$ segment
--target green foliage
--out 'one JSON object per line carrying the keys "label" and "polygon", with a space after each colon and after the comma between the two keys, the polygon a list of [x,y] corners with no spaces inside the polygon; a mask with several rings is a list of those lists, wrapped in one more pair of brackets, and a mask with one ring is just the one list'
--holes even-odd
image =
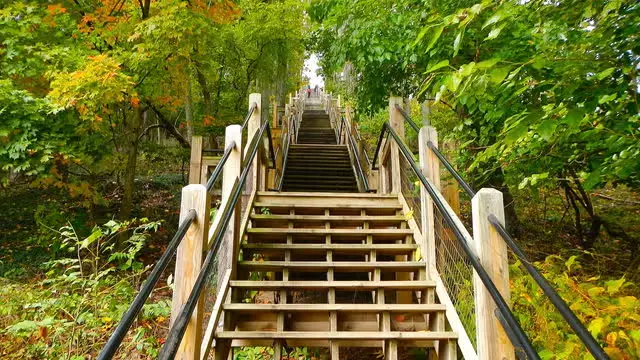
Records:
{"label": "green foliage", "polygon": [[[599,277],[587,278],[583,275],[579,257],[573,256],[566,258],[554,255],[546,258],[544,262],[534,263],[537,267],[559,293],[582,322],[587,325],[589,331],[601,344],[612,359],[620,359],[640,357],[640,300],[628,293],[632,285],[623,278],[603,279]],[[529,334],[543,359],[587,359],[591,358],[580,341],[530,276],[521,267],[519,262],[509,266],[512,279],[511,288],[511,298],[514,310],[525,331]]]}
{"label": "green foliage", "polygon": [[[139,280],[146,270],[138,260],[140,248],[149,233],[157,230],[159,223],[142,220],[122,222],[111,221],[94,229],[88,237],[80,238],[70,226],[61,229],[60,234],[64,248],[75,254],[77,258],[65,258],[41,264],[45,272],[44,278],[35,283],[14,282],[1,277],[0,297],[4,299],[0,307],[0,336],[3,340],[3,353],[10,354],[10,358],[65,358],[95,354],[106,340],[110,329],[115,326],[136,293],[131,280]],[[165,299],[145,304],[141,315],[142,325],[133,332],[133,337],[127,340],[125,346],[130,352],[134,349],[142,354],[156,357],[159,343],[149,329],[149,321],[162,322],[170,315],[170,302]],[[122,250],[115,250],[115,238],[120,234],[130,234]]]}

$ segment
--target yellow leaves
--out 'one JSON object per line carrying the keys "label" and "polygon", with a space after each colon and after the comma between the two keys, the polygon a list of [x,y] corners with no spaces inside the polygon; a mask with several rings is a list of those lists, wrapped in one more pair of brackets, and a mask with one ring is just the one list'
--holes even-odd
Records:
{"label": "yellow leaves", "polygon": [[412,219],[413,217],[414,212],[415,211],[412,210],[408,211],[405,215],[405,221],[408,221]]}
{"label": "yellow leaves", "polygon": [[124,73],[119,62],[106,54],[101,54],[87,57],[83,67],[76,71],[68,73],[59,73],[54,75],[51,84],[51,90],[48,97],[58,111],[70,108],[75,108],[83,119],[100,122],[102,118],[100,114],[112,104],[120,103],[130,96],[133,105],[140,103],[134,90],[134,83],[129,75]]}

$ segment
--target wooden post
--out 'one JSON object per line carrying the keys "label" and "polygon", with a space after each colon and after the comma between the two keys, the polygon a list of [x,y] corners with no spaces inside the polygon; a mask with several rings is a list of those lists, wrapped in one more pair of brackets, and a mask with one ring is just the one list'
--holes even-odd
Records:
{"label": "wooden post", "polygon": [[202,136],[192,136],[191,145],[191,152],[189,174],[189,184],[200,184],[201,182],[202,153],[203,141]]}
{"label": "wooden post", "polygon": [[[192,290],[194,284],[200,272],[208,237],[210,200],[205,186],[200,184],[190,184],[182,189],[182,196],[180,218],[180,224],[184,221],[191,209],[195,210],[197,215],[178,248],[177,252],[174,278],[176,279],[172,302],[171,321],[171,326],[186,302]],[[200,342],[202,338],[202,327],[204,298],[201,297],[187,327],[175,359],[200,359]]]}
{"label": "wooden post", "polygon": [[[249,97],[249,108],[255,103],[257,107],[250,118],[247,126],[248,130],[247,143],[248,144],[244,150],[245,154],[249,151],[249,145],[251,141],[260,128],[261,122],[261,114],[262,110],[261,101],[261,94],[257,93],[252,93]],[[248,194],[257,189],[258,189],[260,176],[259,173],[259,158],[260,154],[257,154],[251,166],[248,176],[248,183],[246,187]]]}
{"label": "wooden post", "polygon": [[[242,161],[242,131],[241,126],[236,124],[228,126],[225,131],[225,149],[229,146],[232,141],[236,144],[228,159],[224,166],[221,194],[221,202],[220,209],[212,225],[212,229],[216,228],[221,217],[222,212],[229,200],[231,192],[236,180],[240,176]],[[239,233],[240,214],[241,210],[237,207],[228,225],[227,230],[219,251],[217,269],[217,274],[224,274],[227,269],[234,269],[238,251],[240,234]],[[238,200],[238,204],[242,203]],[[231,275],[235,275],[234,271]],[[218,288],[219,292],[222,289]]]}
{"label": "wooden post", "polygon": [[[395,141],[389,140],[391,141],[390,148],[390,155],[391,177],[390,181],[391,185],[391,193],[397,194],[401,192],[401,179],[400,158],[399,147]],[[396,104],[402,106],[403,102],[402,97],[392,97],[389,98],[389,114],[390,124],[400,138],[404,140],[405,133],[404,130],[404,119],[401,113],[394,108]]]}
{"label": "wooden post", "polygon": [[[473,230],[475,249],[481,263],[505,300],[510,303],[508,256],[506,244],[489,222],[487,218],[489,214],[493,214],[504,226],[504,210],[502,193],[494,189],[482,188],[472,199]],[[496,305],[475,272],[474,275],[474,288],[476,323],[477,345],[478,359],[490,359],[511,360],[515,358],[514,349],[510,341],[495,314]]]}
{"label": "wooden post", "polygon": [[[458,182],[453,177],[450,173],[446,178],[447,179],[443,179],[442,188],[442,193],[445,199],[457,215],[460,215],[460,210],[459,187]],[[455,148],[455,142],[444,142],[443,147],[442,145],[443,150],[451,149]]]}
{"label": "wooden post", "polygon": [[[421,230],[425,243],[423,247],[425,261],[427,265],[427,277],[430,278],[431,274],[431,270],[436,268],[436,245],[435,222],[435,215],[432,197],[427,193],[425,186],[420,186],[421,202]],[[423,126],[419,132],[419,158],[421,170],[424,176],[435,186],[437,190],[440,190],[440,177],[439,160],[427,144],[430,140],[437,148],[438,144],[437,131],[432,126]]]}

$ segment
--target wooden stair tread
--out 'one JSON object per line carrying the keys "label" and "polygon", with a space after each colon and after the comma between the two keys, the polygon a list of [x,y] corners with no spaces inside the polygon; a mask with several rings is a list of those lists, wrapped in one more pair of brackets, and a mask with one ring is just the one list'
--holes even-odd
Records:
{"label": "wooden stair tread", "polygon": [[327,216],[323,215],[276,215],[252,214],[250,219],[259,220],[284,220],[318,222],[339,222],[343,221],[356,222],[376,222],[380,221],[391,222],[395,221],[399,222],[406,221],[405,217],[401,215],[382,215],[378,216],[372,215],[360,216],[360,215],[349,216],[331,215]]}
{"label": "wooden stair tread", "polygon": [[319,235],[332,235],[345,237],[346,236],[354,236],[358,237],[370,235],[413,235],[413,230],[409,229],[341,229],[297,228],[289,229],[291,228],[251,228],[246,231],[247,234],[296,234]]}
{"label": "wooden stair tread", "polygon": [[358,204],[360,203],[352,204],[320,204],[304,203],[300,204],[286,203],[264,202],[261,201],[254,203],[254,207],[277,208],[316,208],[327,209],[334,208],[339,209],[343,208],[360,209],[379,208],[386,209],[395,209],[399,210],[402,209],[402,205],[398,203],[399,204]]}
{"label": "wooden stair tread", "polygon": [[371,290],[383,288],[385,289],[420,290],[428,288],[432,288],[436,285],[435,281],[421,280],[423,281],[262,281],[239,280],[230,282],[231,288],[247,288],[267,290],[278,289],[305,289],[314,290],[334,288],[341,290]]}
{"label": "wooden stair tread", "polygon": [[344,339],[347,340],[382,340],[395,339],[400,340],[404,339],[409,340],[440,340],[449,339],[454,340],[458,338],[457,332],[401,332],[397,331],[383,332],[342,331],[336,332],[320,332],[284,331],[280,332],[276,331],[220,331],[216,333],[216,337],[222,339],[315,339],[338,340]]}
{"label": "wooden stair tread", "polygon": [[425,313],[442,312],[446,311],[446,306],[441,304],[319,304],[315,303],[311,304],[264,304],[242,303],[231,303],[222,305],[225,311],[263,312],[274,311],[299,312],[326,312],[330,311],[345,312],[375,313],[380,312],[405,313]]}
{"label": "wooden stair tread", "polygon": [[330,262],[324,261],[239,261],[238,265],[242,267],[250,267],[252,270],[273,271],[285,268],[292,270],[325,271],[329,269],[335,269],[346,272],[350,272],[369,271],[377,269],[396,271],[405,271],[409,272],[422,269],[426,266],[424,262],[397,261],[379,262],[368,262],[336,261]]}
{"label": "wooden stair tread", "polygon": [[311,254],[324,253],[331,250],[335,254],[367,254],[372,250],[376,250],[378,254],[391,255],[406,255],[418,249],[417,244],[335,244],[300,243],[294,244],[270,243],[247,243],[242,246],[243,249],[250,250],[267,254],[274,254],[278,255],[287,250],[297,254]]}
{"label": "wooden stair tread", "polygon": [[290,192],[286,193],[266,192],[262,191],[257,193],[257,197],[278,198],[280,197],[285,198],[300,196],[307,198],[315,197],[320,198],[356,198],[379,199],[398,199],[398,195],[386,194],[355,193],[352,194],[336,193],[318,192],[320,193],[302,193]]}

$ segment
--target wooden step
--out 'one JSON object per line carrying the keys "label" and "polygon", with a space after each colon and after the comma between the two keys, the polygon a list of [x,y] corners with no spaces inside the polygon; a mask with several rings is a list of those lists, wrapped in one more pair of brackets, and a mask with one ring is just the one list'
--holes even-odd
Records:
{"label": "wooden step", "polygon": [[324,203],[316,204],[304,203],[300,204],[267,202],[258,202],[254,203],[254,207],[259,208],[270,208],[268,209],[283,208],[294,209],[299,208],[306,209],[310,208],[323,209],[383,209],[395,210],[393,209],[402,210],[402,204],[389,204],[381,203],[383,204],[367,203],[345,203],[339,204],[333,201],[333,204]]}
{"label": "wooden step", "polygon": [[249,271],[280,271],[285,268],[291,271],[316,272],[324,272],[331,269],[341,272],[367,272],[379,269],[392,272],[413,272],[425,269],[425,263],[408,261],[371,262],[335,261],[331,262],[321,261],[239,261],[238,265],[245,268]]}
{"label": "wooden step", "polygon": [[401,215],[383,215],[379,216],[371,215],[363,216],[359,215],[355,216],[325,215],[277,215],[251,214],[251,220],[272,221],[278,223],[286,223],[291,220],[295,223],[316,223],[323,224],[327,222],[334,224],[338,223],[342,225],[361,224],[365,222],[369,222],[373,225],[386,225],[399,224],[406,220],[405,216]]}
{"label": "wooden step", "polygon": [[222,339],[263,339],[300,340],[307,339],[330,340],[391,340],[396,339],[401,341],[404,340],[454,340],[458,338],[457,334],[453,332],[397,332],[393,331],[385,332],[369,332],[351,331],[329,332],[304,332],[284,331],[280,332],[276,331],[265,331],[261,332],[257,331],[220,331],[216,333],[216,337]]}
{"label": "wooden step", "polygon": [[357,291],[383,289],[390,290],[412,290],[417,291],[435,287],[435,281],[428,281],[424,280],[420,281],[261,281],[238,280],[229,282],[232,288],[256,289],[265,291],[270,290],[288,289],[297,290],[324,290],[333,288],[337,290],[350,290]]}
{"label": "wooden step", "polygon": [[243,249],[253,250],[265,254],[273,254],[271,253],[281,254],[286,250],[290,250],[297,254],[311,254],[326,253],[326,251],[333,251],[333,254],[368,254],[371,250],[376,250],[378,255],[406,255],[414,251],[418,248],[418,244],[284,244],[262,243],[251,243],[242,245]]}
{"label": "wooden step", "polygon": [[222,306],[225,311],[244,312],[272,312],[276,311],[293,312],[327,312],[331,311],[357,313],[378,313],[382,312],[399,313],[416,313],[423,314],[439,312],[444,312],[446,309],[445,305],[439,304],[264,304],[242,303],[229,303]]}
{"label": "wooden step", "polygon": [[382,238],[395,239],[413,235],[413,230],[409,229],[324,229],[302,228],[295,228],[291,229],[287,228],[251,228],[247,230],[247,234],[252,236],[255,235],[311,235],[322,236],[329,235],[342,238],[351,237],[361,238],[370,235],[376,238]]}

